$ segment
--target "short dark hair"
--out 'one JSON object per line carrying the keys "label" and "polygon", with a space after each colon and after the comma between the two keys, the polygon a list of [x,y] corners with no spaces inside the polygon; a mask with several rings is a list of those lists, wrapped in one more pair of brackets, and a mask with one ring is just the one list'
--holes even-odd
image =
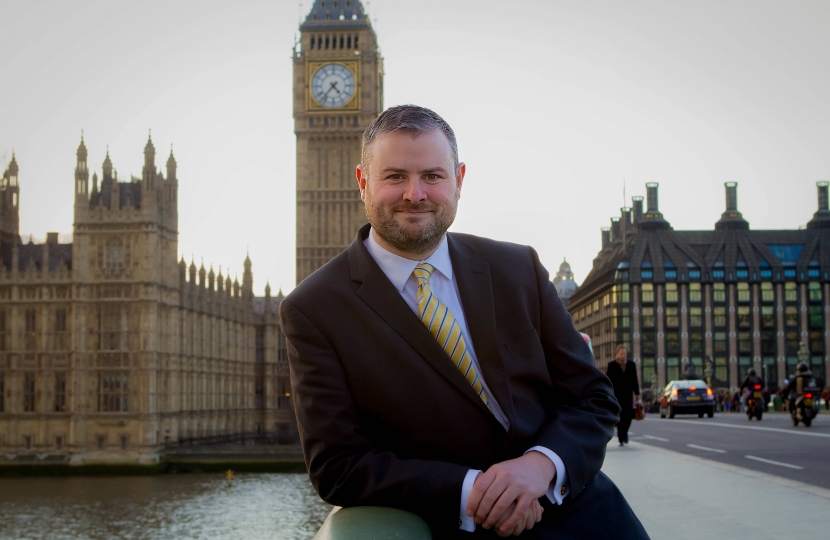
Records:
{"label": "short dark hair", "polygon": [[378,135],[398,131],[403,131],[416,136],[420,134],[440,129],[444,134],[450,144],[455,174],[459,165],[457,143],[454,132],[447,122],[432,110],[414,105],[401,105],[389,108],[379,115],[371,125],[364,131],[362,139],[361,160],[364,167],[368,165],[369,157],[368,147]]}

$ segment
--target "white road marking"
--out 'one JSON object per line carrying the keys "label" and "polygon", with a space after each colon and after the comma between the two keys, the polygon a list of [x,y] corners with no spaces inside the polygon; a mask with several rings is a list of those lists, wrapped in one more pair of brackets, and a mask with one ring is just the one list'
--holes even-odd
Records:
{"label": "white road marking", "polygon": [[830,438],[830,434],[804,431],[793,429],[770,428],[766,427],[740,425],[712,422],[688,420],[680,420],[682,423],[705,426],[713,426],[737,429],[755,430],[784,433],[791,435],[797,435],[818,437],[825,438]]}
{"label": "white road marking", "polygon": [[754,456],[748,455],[743,456],[748,459],[765,463],[774,465],[793,469],[800,470],[804,469],[804,467],[799,466],[781,462],[770,460]]}
{"label": "white road marking", "polygon": [[701,446],[693,444],[687,444],[688,447],[692,448],[711,452],[722,453],[728,453],[724,450],[718,449]]}
{"label": "white road marking", "polygon": [[648,435],[643,435],[642,438],[643,438],[660,441],[663,442],[669,442],[669,439]]}

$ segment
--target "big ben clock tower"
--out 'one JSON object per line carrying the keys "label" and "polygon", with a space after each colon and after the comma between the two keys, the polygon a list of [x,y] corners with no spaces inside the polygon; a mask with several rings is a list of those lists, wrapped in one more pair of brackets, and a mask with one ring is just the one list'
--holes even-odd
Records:
{"label": "big ben clock tower", "polygon": [[354,175],[355,167],[360,161],[361,137],[364,130],[383,109],[383,67],[375,33],[359,0],[316,0],[301,29],[301,39],[294,51],[294,123],[297,140],[296,277],[298,283],[347,247],[366,218]]}

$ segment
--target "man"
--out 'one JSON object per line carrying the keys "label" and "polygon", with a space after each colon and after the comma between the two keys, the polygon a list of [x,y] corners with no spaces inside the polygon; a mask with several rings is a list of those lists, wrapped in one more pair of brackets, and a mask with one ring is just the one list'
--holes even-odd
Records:
{"label": "man", "polygon": [[587,346],[573,324],[532,248],[447,232],[454,218],[467,166],[459,162],[454,132],[435,112],[412,105],[385,110],[364,133],[362,159],[355,172],[369,221],[349,248],[306,279],[281,303],[280,316],[288,344],[293,396],[306,463],[315,489],[329,503],[343,506],[376,505],[400,508],[417,513],[429,523],[435,538],[479,536],[514,535],[542,538],[648,538],[646,533],[613,483],[599,471],[620,410],[607,378],[596,369]]}

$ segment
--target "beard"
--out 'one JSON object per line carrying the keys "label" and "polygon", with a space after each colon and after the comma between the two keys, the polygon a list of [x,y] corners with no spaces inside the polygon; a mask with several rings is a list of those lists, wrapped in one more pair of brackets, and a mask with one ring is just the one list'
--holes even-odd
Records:
{"label": "beard", "polygon": [[[383,240],[393,247],[404,253],[419,254],[432,251],[437,248],[456,215],[458,199],[456,193],[445,205],[438,205],[428,202],[411,203],[402,202],[389,207],[376,206],[368,189],[365,198],[365,209],[367,217],[372,227]],[[434,219],[418,228],[419,218],[410,218],[406,220],[410,227],[402,226],[396,219],[395,214],[403,211],[427,211],[433,213]]]}

